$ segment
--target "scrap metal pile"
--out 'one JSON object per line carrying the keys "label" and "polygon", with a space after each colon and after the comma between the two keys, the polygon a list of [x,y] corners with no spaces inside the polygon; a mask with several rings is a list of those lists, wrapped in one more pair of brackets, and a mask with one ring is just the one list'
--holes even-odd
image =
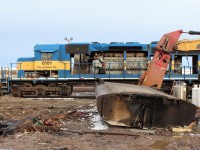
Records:
{"label": "scrap metal pile", "polygon": [[64,123],[65,121],[66,123],[67,119],[84,119],[90,117],[89,112],[85,112],[77,110],[72,110],[74,111],[70,111],[66,114],[58,114],[50,115],[52,114],[46,115],[47,114],[36,116],[38,117],[30,117],[20,120],[5,120],[2,118],[1,117],[0,128],[0,136],[6,137],[7,135],[11,135],[16,133],[19,132],[57,132],[61,130],[61,128],[65,128]]}

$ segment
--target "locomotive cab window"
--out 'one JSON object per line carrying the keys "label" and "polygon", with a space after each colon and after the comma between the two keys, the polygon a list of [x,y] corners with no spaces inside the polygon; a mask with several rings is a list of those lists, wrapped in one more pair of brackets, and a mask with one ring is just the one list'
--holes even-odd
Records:
{"label": "locomotive cab window", "polygon": [[41,59],[44,60],[52,60],[52,53],[48,52],[42,52],[41,55]]}

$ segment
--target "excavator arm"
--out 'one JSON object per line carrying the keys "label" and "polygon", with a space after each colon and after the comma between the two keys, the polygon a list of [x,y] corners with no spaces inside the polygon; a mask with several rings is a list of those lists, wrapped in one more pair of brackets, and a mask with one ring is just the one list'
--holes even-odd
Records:
{"label": "excavator arm", "polygon": [[[200,35],[200,32],[195,31],[183,32],[183,30],[178,30],[173,32],[165,34],[164,34],[160,41],[157,44],[155,48],[155,52],[156,51],[152,60],[149,66],[147,71],[141,76],[138,82],[139,85],[142,85],[152,87],[156,87],[154,88],[159,89],[161,88],[164,77],[169,63],[170,63],[170,55],[169,53],[175,51],[173,50],[178,50],[187,51],[191,50],[191,46],[190,49],[184,47],[187,42],[178,42],[179,38],[180,37],[182,33],[187,33],[192,35],[197,34],[195,35]],[[200,45],[198,45],[199,47],[200,49]]]}
{"label": "excavator arm", "polygon": [[183,39],[185,40],[181,40],[176,43],[174,47],[174,50],[178,51],[182,51],[186,52],[191,51],[197,51],[198,50],[199,52],[200,48],[200,40],[199,39],[197,40],[191,40]]}

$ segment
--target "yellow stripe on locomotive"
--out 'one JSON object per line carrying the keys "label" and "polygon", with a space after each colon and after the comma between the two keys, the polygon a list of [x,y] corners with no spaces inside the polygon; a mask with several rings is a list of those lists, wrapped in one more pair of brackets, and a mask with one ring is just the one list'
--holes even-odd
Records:
{"label": "yellow stripe on locomotive", "polygon": [[17,66],[17,69],[20,70],[70,70],[70,61],[33,61],[31,62],[19,62]]}

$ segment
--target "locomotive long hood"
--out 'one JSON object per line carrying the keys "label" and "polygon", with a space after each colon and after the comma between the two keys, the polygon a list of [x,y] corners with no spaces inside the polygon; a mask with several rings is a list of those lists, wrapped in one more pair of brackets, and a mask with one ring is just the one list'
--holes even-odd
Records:
{"label": "locomotive long hood", "polygon": [[186,101],[164,93],[154,89],[148,87],[137,85],[126,84],[105,82],[105,83],[97,85],[95,89],[97,101],[97,108],[99,113],[102,118],[102,120],[106,122],[111,125],[122,126],[136,127],[143,128],[159,127],[176,126],[182,126],[187,125],[193,121],[194,121],[195,117],[196,110],[196,106]]}

